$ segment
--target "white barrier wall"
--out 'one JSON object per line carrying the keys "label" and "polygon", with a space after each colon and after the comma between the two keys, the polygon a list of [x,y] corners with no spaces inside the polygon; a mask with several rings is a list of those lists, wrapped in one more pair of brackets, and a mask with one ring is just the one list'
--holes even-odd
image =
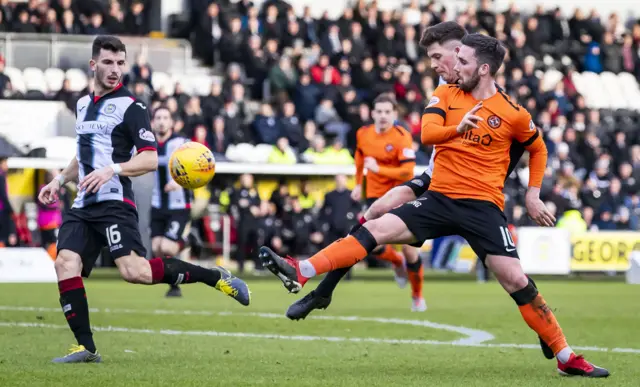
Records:
{"label": "white barrier wall", "polygon": [[0,283],[56,283],[57,279],[54,266],[54,262],[43,248],[0,248]]}
{"label": "white barrier wall", "polygon": [[[0,103],[0,134],[17,146],[25,146],[31,144],[34,140],[50,138],[59,135],[60,121],[69,115],[73,116],[73,113],[68,111],[67,106],[62,102],[48,101],[1,100]],[[72,125],[70,129],[74,129]]]}
{"label": "white barrier wall", "polygon": [[570,273],[571,269],[571,243],[569,231],[565,229],[532,227],[522,227],[518,229],[517,240],[517,247],[522,266],[526,274],[541,274],[566,275]]}

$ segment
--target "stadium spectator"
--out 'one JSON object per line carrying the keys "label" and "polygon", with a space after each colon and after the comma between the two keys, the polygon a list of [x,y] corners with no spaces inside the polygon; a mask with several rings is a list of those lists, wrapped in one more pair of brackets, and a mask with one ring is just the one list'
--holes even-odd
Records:
{"label": "stadium spectator", "polygon": [[281,137],[277,139],[276,144],[269,155],[268,159],[268,163],[275,164],[296,164],[297,160],[296,154],[292,148],[289,144],[289,140],[285,137]]}

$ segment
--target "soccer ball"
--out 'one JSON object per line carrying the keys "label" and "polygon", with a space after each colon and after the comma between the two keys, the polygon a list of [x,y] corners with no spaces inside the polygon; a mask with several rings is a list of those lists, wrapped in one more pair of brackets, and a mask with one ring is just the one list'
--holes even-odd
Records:
{"label": "soccer ball", "polygon": [[169,166],[171,177],[181,186],[188,189],[196,189],[204,186],[212,179],[215,174],[215,160],[211,151],[203,144],[196,142],[186,142],[173,152],[169,161]]}

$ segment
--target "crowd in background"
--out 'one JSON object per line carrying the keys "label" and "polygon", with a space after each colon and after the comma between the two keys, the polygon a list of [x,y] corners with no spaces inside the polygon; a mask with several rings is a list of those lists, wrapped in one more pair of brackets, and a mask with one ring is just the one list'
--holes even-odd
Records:
{"label": "crowd in background", "polygon": [[[192,10],[193,43],[196,54],[212,65],[220,64],[227,74],[223,83],[214,85],[211,95],[203,98],[190,98],[177,93],[176,117],[183,120],[185,134],[202,139],[222,155],[225,145],[240,142],[275,144],[293,162],[323,162],[306,156],[324,153],[327,142],[340,149],[344,146],[353,152],[356,129],[370,122],[370,103],[377,94],[393,92],[400,103],[399,122],[419,140],[421,111],[438,82],[418,41],[425,28],[452,17],[471,32],[488,33],[500,39],[508,49],[508,57],[496,80],[510,96],[528,109],[543,132],[549,153],[549,162],[543,192],[544,198],[558,217],[570,209],[580,210],[588,228],[611,229],[638,229],[640,214],[640,115],[636,112],[617,112],[589,109],[571,79],[575,72],[629,72],[640,78],[640,20],[622,20],[616,13],[604,20],[595,8],[587,13],[578,8],[568,20],[556,9],[537,8],[534,14],[521,14],[515,6],[505,10],[496,10],[490,1],[481,1],[478,8],[470,7],[462,14],[452,15],[443,4],[435,1],[421,7],[416,0],[393,11],[379,11],[374,2],[359,1],[335,20],[313,18],[308,7],[298,16],[284,0],[267,1],[259,8],[244,0],[234,4],[227,2],[207,2]],[[505,188],[508,216],[515,225],[530,225],[523,206],[528,175],[526,158],[509,178]],[[551,90],[544,90],[536,71],[548,67],[543,60],[547,55],[564,76]],[[263,101],[257,115],[250,117],[245,108],[246,97]],[[418,164],[426,164],[431,150],[415,141]]]}
{"label": "crowd in background", "polygon": [[[378,9],[375,1],[357,1],[336,20],[312,17],[308,8],[298,15],[285,0],[269,0],[257,8],[250,0],[224,1],[192,0],[189,32],[195,55],[221,75],[213,84],[209,96],[188,95],[179,83],[172,95],[152,87],[153,67],[142,57],[136,59],[125,81],[138,97],[152,106],[165,103],[173,113],[180,133],[211,148],[221,161],[230,145],[239,143],[268,144],[275,146],[269,162],[280,163],[352,164],[356,129],[370,122],[371,100],[380,93],[393,93],[399,102],[399,124],[414,135],[418,165],[427,165],[431,149],[419,143],[421,112],[439,83],[418,40],[425,28],[444,20],[455,20],[472,32],[488,33],[500,39],[508,49],[507,59],[496,80],[513,99],[528,109],[542,132],[550,155],[542,196],[559,219],[569,209],[579,210],[588,229],[640,229],[640,116],[638,112],[589,109],[571,78],[577,72],[628,72],[640,79],[640,20],[624,20],[615,14],[603,19],[595,8],[587,12],[578,8],[568,19],[558,9],[537,8],[533,14],[520,13],[516,6],[496,10],[490,0],[454,15],[443,2],[411,2],[392,11]],[[71,33],[104,33],[145,34],[144,2],[133,1],[126,7],[113,0],[99,14],[80,10],[83,3],[60,0],[33,8],[34,1],[15,9],[0,0],[1,28],[11,31],[40,32],[69,31],[65,20],[73,18]],[[338,234],[318,206],[301,205],[300,196],[283,200],[276,191],[272,197],[259,199],[243,213],[257,224],[243,240],[255,235],[286,250],[297,252],[302,248],[295,235],[273,234],[273,223],[283,224],[282,230],[294,229],[318,247]],[[507,215],[514,226],[531,225],[523,206],[528,174],[526,156],[506,182]],[[544,90],[538,71],[556,67],[564,76],[555,86]],[[72,106],[79,95],[64,88],[53,97]],[[239,220],[243,215],[231,197],[230,206]],[[0,59],[0,92],[4,83]]]}
{"label": "crowd in background", "polygon": [[113,34],[135,36],[143,36],[150,33],[148,15],[145,11],[146,4],[151,0],[26,0],[22,2],[15,2],[3,0],[0,3],[0,32],[33,33],[38,33],[86,35]]}

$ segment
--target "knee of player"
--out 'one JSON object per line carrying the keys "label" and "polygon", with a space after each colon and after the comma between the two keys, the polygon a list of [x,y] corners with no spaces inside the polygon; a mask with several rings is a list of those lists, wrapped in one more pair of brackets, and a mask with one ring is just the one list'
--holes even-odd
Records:
{"label": "knee of player", "polygon": [[378,200],[372,204],[366,211],[364,216],[367,221],[374,220],[380,217],[383,213],[381,210],[381,205],[379,204],[382,200]]}
{"label": "knee of player", "polygon": [[68,250],[61,250],[58,254],[54,264],[56,272],[60,275],[68,274],[79,275],[82,269],[82,263],[81,258],[78,254]]}
{"label": "knee of player", "polygon": [[179,244],[176,242],[166,239],[162,242],[160,249],[163,256],[170,256],[172,257],[178,255],[179,251]]}
{"label": "knee of player", "polygon": [[386,237],[384,225],[379,218],[369,221],[364,224],[362,228],[366,230],[376,242],[376,246],[381,244],[385,244]]}

